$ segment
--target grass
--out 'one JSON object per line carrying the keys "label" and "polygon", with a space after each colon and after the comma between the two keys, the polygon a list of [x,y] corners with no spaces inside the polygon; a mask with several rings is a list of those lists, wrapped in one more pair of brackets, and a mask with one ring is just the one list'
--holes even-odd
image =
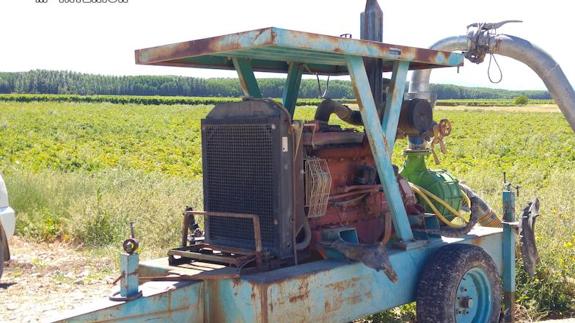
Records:
{"label": "grass", "polygon": [[[166,248],[177,245],[182,211],[187,204],[201,209],[200,119],[209,111],[210,106],[173,105],[169,106],[39,102],[21,103],[0,101],[0,169],[7,182],[11,203],[18,212],[17,233],[29,239],[47,241],[56,240],[73,241],[103,254],[118,250],[118,243],[128,235],[128,222],[136,222],[136,234],[143,244],[143,258],[164,253]],[[575,276],[575,200],[571,194],[575,183],[575,137],[560,113],[528,113],[509,110],[455,109],[443,108],[436,111],[436,119],[447,118],[453,122],[453,134],[447,139],[448,155],[439,155],[443,162],[438,167],[429,161],[430,166],[445,168],[479,192],[497,210],[501,209],[500,195],[503,171],[514,184],[521,185],[518,201],[518,209],[534,196],[540,197],[542,214],[537,225],[537,237],[542,263],[534,280],[519,272],[517,298],[527,318],[575,316]],[[413,317],[413,304],[371,318],[375,320],[407,320]],[[394,157],[394,163],[401,165],[404,141],[398,141]],[[295,118],[312,119],[312,108],[300,108]]]}

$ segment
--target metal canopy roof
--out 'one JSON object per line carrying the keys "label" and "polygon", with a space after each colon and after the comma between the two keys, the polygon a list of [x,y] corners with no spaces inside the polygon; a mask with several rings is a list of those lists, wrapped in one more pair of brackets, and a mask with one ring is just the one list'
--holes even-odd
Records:
{"label": "metal canopy roof", "polygon": [[370,41],[345,38],[269,27],[261,29],[143,49],[135,50],[136,64],[188,67],[235,70],[232,58],[248,58],[254,71],[286,73],[290,62],[305,64],[304,72],[337,75],[348,74],[346,56],[357,56],[383,59],[384,71],[392,71],[393,61],[410,61],[409,69],[423,69],[450,66],[459,66],[463,64],[464,55],[456,53],[396,45]]}

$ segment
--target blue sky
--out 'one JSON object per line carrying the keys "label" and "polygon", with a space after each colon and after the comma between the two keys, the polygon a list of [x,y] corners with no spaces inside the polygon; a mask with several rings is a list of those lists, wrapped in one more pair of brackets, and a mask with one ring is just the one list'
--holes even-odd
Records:
{"label": "blue sky", "polygon": [[[150,74],[207,77],[235,77],[234,73],[209,70],[140,66],[134,64],[134,49],[271,26],[335,35],[350,33],[359,38],[359,15],[365,4],[365,0],[293,0],[289,1],[259,0],[232,1],[156,0],[130,0],[126,3],[61,3],[57,0],[50,0],[46,3],[38,3],[34,0],[0,0],[0,71],[24,71],[32,69],[47,69],[70,70],[89,73],[124,75]],[[425,48],[441,38],[465,33],[465,25],[478,21],[497,21],[507,19],[523,19],[525,23],[505,26],[500,32],[526,38],[547,51],[558,61],[569,78],[575,82],[574,45],[568,32],[573,30],[570,1],[551,0],[547,1],[485,0],[480,2],[458,1],[399,1],[379,0],[384,13],[384,42]],[[533,72],[521,64],[504,58],[498,58],[503,70],[503,82],[497,85],[490,84],[487,77],[487,63],[477,66],[468,61],[458,74],[456,69],[444,69],[433,73],[431,82],[475,86],[496,87],[510,89],[544,89],[544,85]]]}

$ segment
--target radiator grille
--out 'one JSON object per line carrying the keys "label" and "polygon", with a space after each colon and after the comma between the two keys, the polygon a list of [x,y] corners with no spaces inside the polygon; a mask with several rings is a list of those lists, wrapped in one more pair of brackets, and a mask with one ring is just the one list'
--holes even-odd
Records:
{"label": "radiator grille", "polygon": [[[278,193],[274,182],[273,137],[271,124],[246,124],[234,125],[210,124],[205,126],[204,133],[204,172],[206,196],[205,206],[207,211],[256,214],[260,216],[261,233],[264,246],[272,246],[274,241],[274,198]],[[219,218],[209,218],[209,240],[218,245],[218,241],[233,241],[233,247],[254,248],[254,234],[252,221],[243,219]]]}

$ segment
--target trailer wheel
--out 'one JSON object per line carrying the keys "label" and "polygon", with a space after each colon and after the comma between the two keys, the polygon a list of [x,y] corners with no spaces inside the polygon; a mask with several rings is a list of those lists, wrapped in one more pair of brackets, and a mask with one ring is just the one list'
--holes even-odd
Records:
{"label": "trailer wheel", "polygon": [[476,246],[463,244],[453,244],[441,248],[430,260],[425,266],[417,287],[416,308],[417,323],[427,322],[498,322],[501,309],[501,290],[499,274],[491,257],[481,248]]}

